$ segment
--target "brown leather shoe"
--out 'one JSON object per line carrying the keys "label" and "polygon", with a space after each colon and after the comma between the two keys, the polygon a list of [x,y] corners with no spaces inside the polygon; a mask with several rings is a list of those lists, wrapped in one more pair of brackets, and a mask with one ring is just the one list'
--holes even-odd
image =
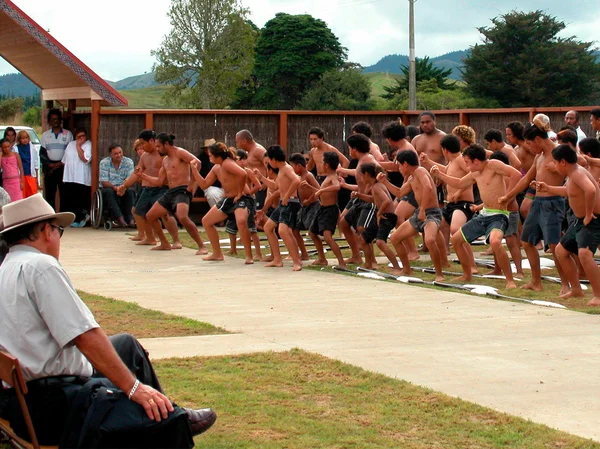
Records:
{"label": "brown leather shoe", "polygon": [[215,422],[217,418],[217,414],[212,409],[208,408],[200,409],[196,410],[185,408],[184,409],[188,415],[188,420],[193,436],[199,435],[209,429]]}

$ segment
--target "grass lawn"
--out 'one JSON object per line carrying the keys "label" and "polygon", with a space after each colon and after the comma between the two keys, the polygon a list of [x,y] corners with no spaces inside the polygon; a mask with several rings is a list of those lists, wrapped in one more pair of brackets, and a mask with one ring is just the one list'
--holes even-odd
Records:
{"label": "grass lawn", "polygon": [[143,308],[136,304],[96,295],[89,294],[85,292],[79,291],[80,296],[90,309],[98,322],[108,335],[112,335],[123,332],[127,332],[138,338],[172,337],[202,335],[227,334],[227,331],[209,324],[178,316]]}
{"label": "grass lawn", "polygon": [[181,405],[193,407],[214,407],[220,417],[213,428],[195,440],[200,448],[303,448],[401,448],[405,449],[458,448],[600,448],[600,444],[586,440],[439,393],[300,350],[294,350],[284,353],[263,353],[243,356],[160,360],[154,364],[167,394]]}

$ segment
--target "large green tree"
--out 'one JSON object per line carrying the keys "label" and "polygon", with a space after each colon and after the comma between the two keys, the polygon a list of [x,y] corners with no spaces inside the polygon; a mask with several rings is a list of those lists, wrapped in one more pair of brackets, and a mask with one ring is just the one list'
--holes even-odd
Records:
{"label": "large green tree", "polygon": [[[434,80],[439,89],[446,90],[451,90],[455,88],[455,82],[448,82],[448,78],[453,70],[435,67],[428,56],[421,58],[416,58],[415,63],[415,70],[417,83],[425,81]],[[403,91],[408,91],[409,87],[409,66],[401,65],[400,68],[403,76],[397,79],[394,85],[390,86],[384,86],[385,94],[380,95],[383,99],[393,100],[397,96],[403,95]]]}
{"label": "large green tree", "polygon": [[573,37],[565,38],[558,37],[559,33],[565,29],[565,24],[555,17],[538,10],[533,12],[524,12],[514,11],[492,19],[492,26],[477,28],[483,36],[483,43],[472,46],[470,55],[465,58],[463,78],[467,85],[468,91],[475,96],[495,99],[504,107],[535,106],[553,106],[585,104],[596,96],[598,88],[597,83],[599,67],[592,52],[592,43],[580,42]]}
{"label": "large green tree", "polygon": [[369,80],[363,75],[361,67],[346,67],[342,69],[335,69],[325,73],[312,87],[307,90],[297,108],[303,110],[370,110],[374,108],[375,104],[371,98],[371,85]]}
{"label": "large green tree", "polygon": [[239,95],[238,106],[271,109],[291,109],[297,106],[305,91],[325,73],[333,69],[342,67],[346,58],[346,49],[342,47],[338,39],[322,20],[316,19],[309,15],[293,15],[278,13],[274,18],[267,22],[261,31],[256,48],[256,60],[252,80]]}
{"label": "large green tree", "polygon": [[237,90],[253,71],[254,63],[254,50],[258,32],[255,27],[247,21],[248,10],[243,8],[238,0],[172,0],[168,14],[173,29],[164,39],[160,48],[151,52],[158,60],[153,68],[157,82],[170,85],[166,95],[167,101],[171,104],[175,103],[184,107],[221,108],[229,106]]}

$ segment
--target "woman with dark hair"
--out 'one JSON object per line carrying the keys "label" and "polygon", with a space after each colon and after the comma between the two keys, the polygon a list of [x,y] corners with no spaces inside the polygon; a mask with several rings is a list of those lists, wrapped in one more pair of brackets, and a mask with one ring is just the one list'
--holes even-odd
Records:
{"label": "woman with dark hair", "polygon": [[92,146],[87,137],[87,132],[85,128],[78,128],[75,133],[75,140],[69,143],[66,148],[62,160],[64,168],[63,180],[65,192],[64,197],[61,197],[64,203],[60,210],[72,212],[75,216],[75,221],[70,225],[73,227],[83,227],[89,219],[89,210],[91,198],[91,169],[90,164],[92,157]]}

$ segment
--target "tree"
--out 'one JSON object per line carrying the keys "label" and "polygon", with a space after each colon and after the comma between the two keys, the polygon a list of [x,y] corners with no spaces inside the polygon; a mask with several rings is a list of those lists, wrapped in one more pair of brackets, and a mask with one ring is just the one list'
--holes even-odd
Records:
{"label": "tree", "polygon": [[370,110],[374,108],[374,101],[370,98],[371,94],[371,85],[369,81],[362,73],[361,68],[344,68],[327,72],[311,88],[307,90],[299,104],[297,109],[308,110]]}
{"label": "tree", "polygon": [[35,106],[28,108],[25,112],[23,116],[23,122],[28,126],[33,127],[42,126],[41,119],[42,110],[40,106]]}
{"label": "tree", "polygon": [[346,57],[346,50],[324,22],[309,15],[293,15],[278,13],[274,18],[267,22],[261,32],[257,42],[255,67],[252,81],[247,87],[247,91],[239,93],[240,103],[257,108],[276,109],[291,109],[296,106],[306,90],[325,73],[333,69],[342,67]]}
{"label": "tree", "polygon": [[[416,58],[415,64],[416,74],[416,79],[417,83],[430,80],[434,80],[439,89],[443,89],[450,90],[455,88],[455,82],[449,83],[448,78],[452,73],[452,69],[444,69],[435,67],[427,56],[422,59]],[[392,100],[395,96],[400,95],[403,90],[409,91],[409,67],[401,64],[400,68],[404,77],[396,79],[396,84],[392,86],[384,86],[385,94],[381,95],[382,98]]]}
{"label": "tree", "polygon": [[153,68],[157,82],[170,85],[165,97],[170,104],[176,102],[185,107],[222,108],[229,106],[237,89],[252,72],[254,64],[254,51],[257,35],[256,27],[247,21],[248,10],[241,7],[239,0],[171,0],[171,6],[168,14],[173,29],[164,39],[159,49],[151,52],[158,59]]}
{"label": "tree", "polygon": [[590,99],[595,98],[598,90],[596,80],[600,72],[592,51],[592,43],[578,42],[574,37],[564,38],[557,37],[558,33],[565,29],[565,24],[554,17],[539,11],[525,12],[514,11],[492,19],[493,26],[477,28],[483,36],[483,43],[472,46],[470,55],[465,58],[463,78],[467,84],[469,92],[475,96],[492,98],[498,101],[502,107],[537,106],[555,106],[585,104]]}
{"label": "tree", "polygon": [[12,98],[8,98],[0,101],[0,121],[6,122],[14,117],[17,113],[22,111],[23,105],[24,103],[23,98],[17,97]]}

